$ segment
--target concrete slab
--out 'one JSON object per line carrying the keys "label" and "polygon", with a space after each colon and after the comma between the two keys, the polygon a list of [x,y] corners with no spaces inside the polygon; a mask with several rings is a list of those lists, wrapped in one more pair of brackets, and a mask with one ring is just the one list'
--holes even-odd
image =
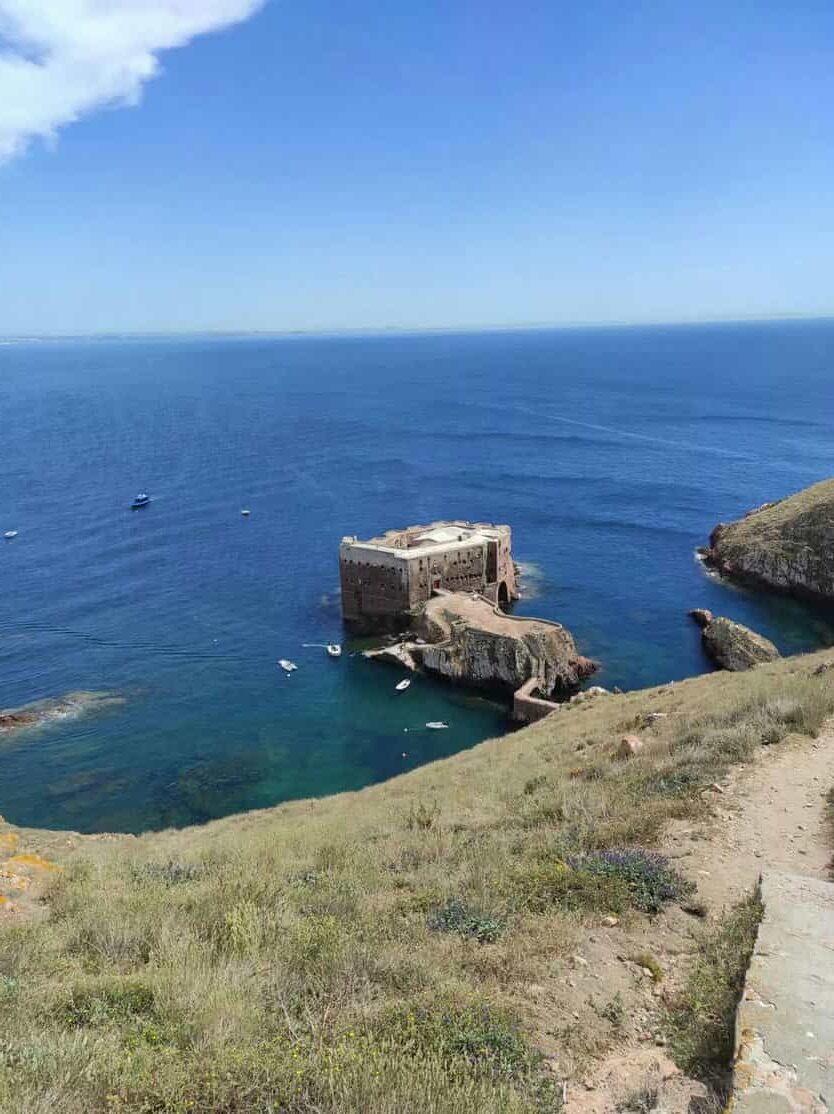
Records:
{"label": "concrete slab", "polygon": [[834,1103],[834,884],[811,878],[772,872],[763,875],[761,886],[764,912],[736,1020],[737,1057],[734,1072],[733,1114],[826,1114]]}

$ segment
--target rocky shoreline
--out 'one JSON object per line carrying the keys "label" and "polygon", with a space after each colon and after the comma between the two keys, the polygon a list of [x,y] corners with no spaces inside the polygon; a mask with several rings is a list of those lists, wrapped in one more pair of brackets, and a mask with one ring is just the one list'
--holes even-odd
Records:
{"label": "rocky shoreline", "polygon": [[708,545],[699,552],[706,564],[727,578],[816,602],[834,603],[834,481],[830,478],[779,501],[766,503],[750,511],[740,519],[729,523],[720,523],[712,530]]}

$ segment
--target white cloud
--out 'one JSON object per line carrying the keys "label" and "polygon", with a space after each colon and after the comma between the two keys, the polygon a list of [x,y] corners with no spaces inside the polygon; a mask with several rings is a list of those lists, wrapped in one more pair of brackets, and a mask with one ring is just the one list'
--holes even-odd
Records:
{"label": "white cloud", "polygon": [[266,0],[0,0],[0,162],[23,152],[33,137],[52,138],[59,128],[104,105],[138,103],[144,83],[158,73],[158,52],[187,44],[195,36],[245,20],[263,5]]}

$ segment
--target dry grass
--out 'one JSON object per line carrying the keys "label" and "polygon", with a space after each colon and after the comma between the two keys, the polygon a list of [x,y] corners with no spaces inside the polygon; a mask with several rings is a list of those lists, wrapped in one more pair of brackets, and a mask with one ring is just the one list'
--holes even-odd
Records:
{"label": "dry grass", "polygon": [[735,907],[716,930],[701,939],[697,956],[687,983],[670,1012],[669,1025],[672,1036],[671,1049],[676,1061],[688,1075],[707,1081],[720,1095],[729,1091],[729,1068],[734,1049],[736,1012],[763,908],[757,892]]}
{"label": "dry grass", "polygon": [[[558,1109],[558,1083],[543,1071],[535,1048],[547,1041],[527,990],[542,972],[565,960],[589,921],[618,908],[634,919],[675,893],[675,885],[630,857],[627,872],[612,871],[604,850],[655,846],[666,820],[706,810],[704,790],[728,767],[792,732],[816,733],[834,707],[834,672],[811,677],[819,655],[773,663],[746,674],[716,674],[640,693],[604,697],[561,711],[542,723],[362,792],[232,817],[203,827],[112,842],[86,841],[51,886],[48,920],[0,930],[0,1109],[6,1114],[122,1114],[269,1114],[349,1114],[515,1114]],[[557,1024],[552,1042],[582,1041],[596,1054],[618,1035],[614,1006],[583,1027]],[[644,752],[628,763],[612,759],[621,733],[637,729],[645,739]],[[647,713],[669,713],[643,728]]]}

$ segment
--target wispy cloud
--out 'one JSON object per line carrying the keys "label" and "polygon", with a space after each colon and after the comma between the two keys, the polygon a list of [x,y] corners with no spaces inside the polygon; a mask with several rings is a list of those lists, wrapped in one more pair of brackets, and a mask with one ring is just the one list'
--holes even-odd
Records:
{"label": "wispy cloud", "polygon": [[34,137],[53,138],[58,129],[105,105],[138,103],[144,84],[159,71],[158,52],[187,44],[193,37],[243,21],[264,5],[265,0],[0,0],[0,162],[23,152]]}

